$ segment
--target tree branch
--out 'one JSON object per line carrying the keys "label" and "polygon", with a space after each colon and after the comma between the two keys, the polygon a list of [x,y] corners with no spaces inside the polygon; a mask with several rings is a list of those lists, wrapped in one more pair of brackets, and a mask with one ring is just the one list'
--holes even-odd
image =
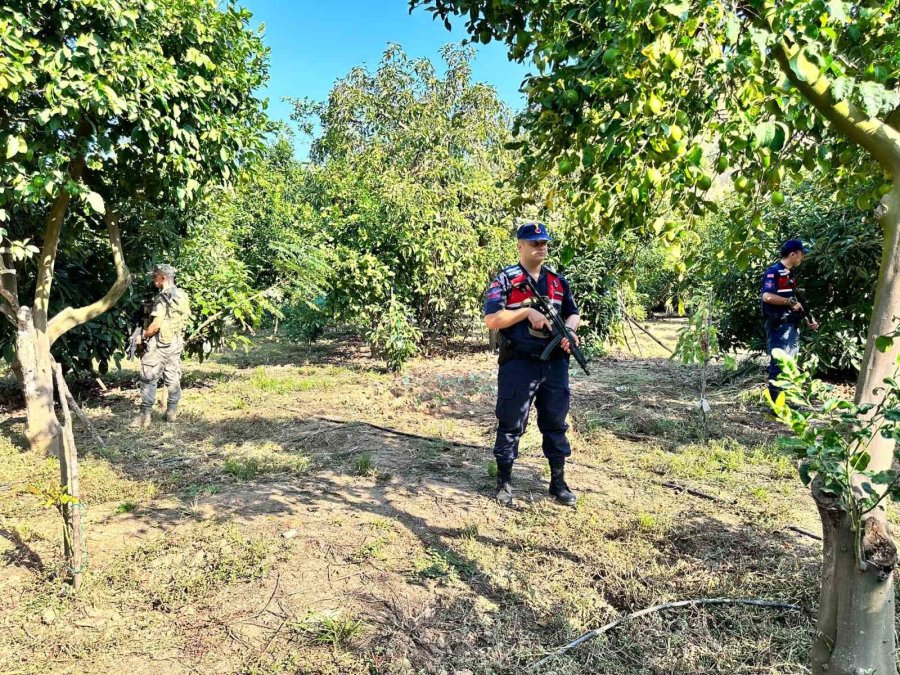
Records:
{"label": "tree branch", "polygon": [[[47,331],[49,301],[58,246],[63,222],[71,196],[64,187],[54,200],[46,221],[43,246],[39,263],[34,299],[33,321],[36,331]],[[80,180],[85,168],[85,158],[83,154],[79,154],[70,161],[68,172],[71,179],[75,181]],[[76,148],[90,130],[90,126],[85,119],[81,117],[75,135],[74,144]]]}
{"label": "tree branch", "polygon": [[749,605],[779,610],[806,611],[802,606],[785,602],[756,599],[730,598],[704,598],[660,604],[628,614],[599,628],[588,632],[566,645],[558,649],[528,669],[534,671],[552,659],[581,644],[611,630],[626,621],[660,611],[675,608],[700,605]]}
{"label": "tree branch", "polygon": [[791,47],[782,38],[773,49],[774,56],[784,74],[792,84],[837,130],[866,150],[886,168],[900,174],[900,132],[878,119],[869,117],[848,101],[835,102],[831,95],[831,81],[821,73],[814,83],[809,83],[801,79],[794,71],[790,64],[790,60],[798,51],[797,47]]}
{"label": "tree branch", "polygon": [[19,310],[19,306],[14,296],[6,288],[0,287],[0,296],[6,302],[0,303],[0,310],[7,318],[14,327],[18,327],[17,315]]}
{"label": "tree branch", "polygon": [[67,307],[57,314],[49,323],[48,328],[49,340],[51,345],[65,333],[75,327],[91,320],[104,313],[114,306],[130,285],[132,280],[131,274],[126,265],[118,226],[119,214],[111,209],[107,209],[104,218],[107,228],[117,277],[114,283],[102,298],[86,306],[79,308]]}
{"label": "tree branch", "polygon": [[18,298],[18,289],[16,271],[14,264],[8,251],[0,254],[0,263],[3,267],[0,271],[0,294],[3,297],[7,304],[0,303],[0,310],[12,321],[14,325],[17,325],[17,314],[19,309]]}

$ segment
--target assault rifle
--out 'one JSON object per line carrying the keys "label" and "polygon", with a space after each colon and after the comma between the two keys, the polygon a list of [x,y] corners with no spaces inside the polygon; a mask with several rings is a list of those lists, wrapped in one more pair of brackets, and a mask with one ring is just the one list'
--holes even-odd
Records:
{"label": "assault rifle", "polygon": [[144,342],[141,338],[144,330],[147,326],[147,320],[152,310],[153,300],[146,300],[141,302],[140,307],[133,315],[130,323],[133,327],[126,344],[125,353],[129,360],[134,360],[137,356],[142,355],[145,348]]}
{"label": "assault rifle", "polygon": [[551,302],[540,294],[531,276],[526,271],[525,275],[526,283],[532,292],[534,300],[544,315],[550,320],[553,338],[543,351],[540,358],[545,361],[549,359],[550,355],[556,347],[560,345],[561,341],[566,337],[569,341],[570,351],[584,372],[589,375],[586,358],[577,345],[574,334],[567,326]]}
{"label": "assault rifle", "polygon": [[797,285],[796,278],[791,277],[791,282],[794,296],[800,304],[802,308],[801,313],[802,316],[808,323],[813,324],[818,323],[809,309],[804,298],[801,297],[799,289]]}
{"label": "assault rifle", "polygon": [[139,343],[144,329],[142,325],[139,322],[134,328],[128,338],[125,351],[126,356],[130,360],[135,360],[138,348],[143,342]]}

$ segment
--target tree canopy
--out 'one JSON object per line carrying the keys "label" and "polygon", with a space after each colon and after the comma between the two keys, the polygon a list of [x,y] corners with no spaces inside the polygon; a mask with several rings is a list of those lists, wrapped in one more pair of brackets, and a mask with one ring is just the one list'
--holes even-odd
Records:
{"label": "tree canopy", "polygon": [[312,146],[307,194],[323,225],[318,240],[332,252],[332,291],[328,297],[329,312],[335,317],[366,329],[377,347],[400,354],[416,348],[417,343],[469,326],[490,274],[499,266],[503,245],[510,243],[512,190],[503,181],[512,177],[515,155],[503,146],[509,139],[510,115],[490,86],[471,82],[471,50],[449,47],[443,51],[446,71],[442,76],[428,59],[411,59],[393,44],[374,72],[358,67],[336,83],[327,101],[296,100],[296,118],[308,130],[321,129]]}
{"label": "tree canopy", "polygon": [[531,58],[536,70],[522,85],[529,102],[517,125],[528,133],[517,142],[522,149],[521,180],[526,183],[554,171],[570,178],[568,193],[577,205],[584,239],[597,242],[602,233],[631,229],[669,238],[673,245],[697,243],[689,231],[690,217],[718,207],[708,195],[718,176],[726,176],[742,199],[728,215],[735,226],[734,256],[742,266],[755,251],[739,250],[742,231],[762,227],[761,207],[765,200],[782,201],[781,182],[789,175],[810,171],[836,193],[851,192],[861,208],[870,209],[887,190],[885,178],[866,192],[858,193],[859,180],[878,172],[876,162],[888,173],[900,163],[900,96],[898,92],[900,35],[897,3],[856,3],[816,0],[780,2],[758,0],[737,5],[716,0],[692,2],[490,2],[486,0],[412,0],[448,21],[453,14],[465,15],[468,31],[479,41],[501,40],[508,45],[510,57],[521,62]]}
{"label": "tree canopy", "polygon": [[[86,0],[78,3],[14,0],[0,8],[0,221],[3,225],[3,266],[0,308],[16,329],[16,371],[27,395],[29,436],[38,447],[56,438],[50,369],[50,347],[68,331],[102,315],[118,301],[131,282],[122,239],[122,226],[132,233],[161,227],[169,208],[187,209],[207,184],[229,179],[246,156],[259,145],[265,127],[264,104],[255,95],[267,74],[267,52],[258,33],[248,28],[250,14],[230,3],[221,7],[213,0],[141,0],[126,4],[113,0]],[[82,260],[95,230],[106,231],[114,275],[102,297],[88,297],[64,287],[62,308],[51,316],[52,291],[57,257],[71,245],[81,248],[74,257]],[[106,270],[93,268],[80,286],[92,291],[105,281],[90,282]],[[66,217],[85,228],[85,236],[64,232]]]}

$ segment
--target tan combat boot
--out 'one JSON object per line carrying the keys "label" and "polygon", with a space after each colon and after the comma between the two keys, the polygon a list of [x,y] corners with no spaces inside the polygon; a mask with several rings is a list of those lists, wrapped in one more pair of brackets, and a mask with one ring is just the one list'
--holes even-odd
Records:
{"label": "tan combat boot", "polygon": [[168,405],[166,410],[165,417],[166,422],[172,423],[176,421],[178,416],[177,405]]}
{"label": "tan combat boot", "polygon": [[131,428],[138,429],[146,429],[150,427],[151,423],[151,415],[150,411],[143,410],[134,418],[130,425]]}

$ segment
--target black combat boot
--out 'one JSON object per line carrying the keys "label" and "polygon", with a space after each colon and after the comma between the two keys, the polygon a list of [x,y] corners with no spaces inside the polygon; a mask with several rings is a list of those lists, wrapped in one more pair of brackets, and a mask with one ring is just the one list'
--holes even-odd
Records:
{"label": "black combat boot", "polygon": [[508,463],[503,463],[497,462],[497,468],[498,470],[497,479],[496,500],[500,505],[508,507],[512,506],[513,502],[511,483],[512,462]]}
{"label": "black combat boot", "polygon": [[555,497],[558,502],[567,506],[575,506],[577,499],[575,494],[571,492],[565,481],[565,459],[556,461],[550,463],[551,475],[551,479],[548,493]]}

